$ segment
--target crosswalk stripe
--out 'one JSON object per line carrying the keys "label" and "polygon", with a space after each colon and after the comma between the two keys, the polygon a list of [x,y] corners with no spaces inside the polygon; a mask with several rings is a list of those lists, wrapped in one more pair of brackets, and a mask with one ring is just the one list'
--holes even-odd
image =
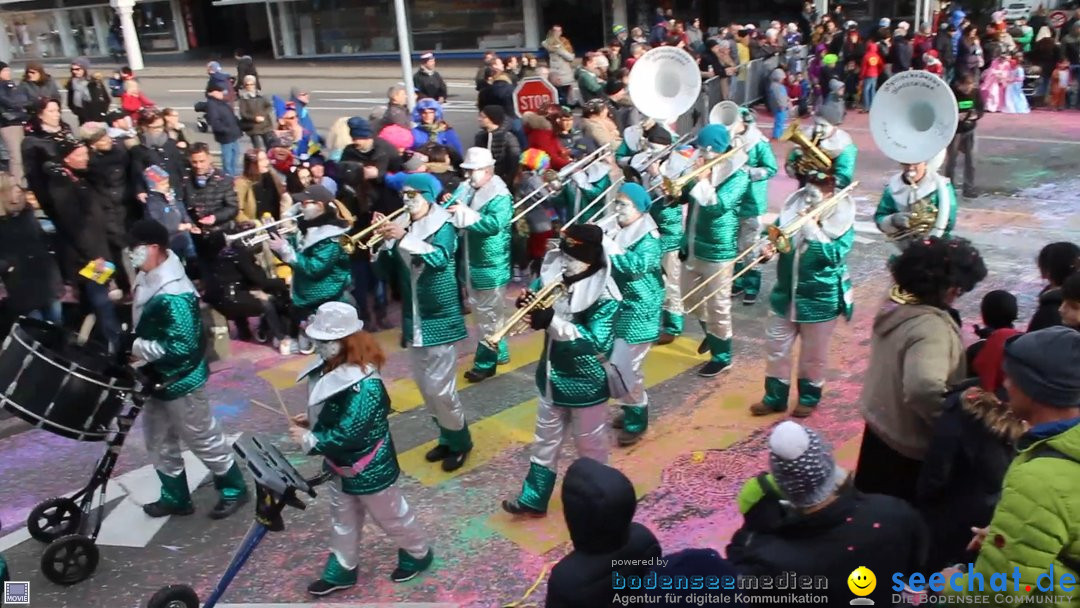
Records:
{"label": "crosswalk stripe", "polygon": [[[433,440],[398,455],[399,462],[404,472],[426,486],[434,486],[463,474],[485,464],[505,449],[516,445],[529,443],[533,438],[534,421],[538,400],[534,398],[470,424],[474,448],[464,466],[456,471],[449,473],[442,471],[438,464],[427,463],[423,455],[437,443]],[[654,348],[646,360],[644,366],[646,385],[651,386],[672,378],[695,366],[704,362],[702,356],[696,354],[698,340],[682,337],[670,345]],[[544,336],[543,332],[535,332],[539,336]]]}

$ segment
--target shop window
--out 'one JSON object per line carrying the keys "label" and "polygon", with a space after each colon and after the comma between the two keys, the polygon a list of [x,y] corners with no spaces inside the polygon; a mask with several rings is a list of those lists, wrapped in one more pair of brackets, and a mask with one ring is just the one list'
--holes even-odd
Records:
{"label": "shop window", "polygon": [[140,2],[136,3],[133,16],[140,43],[141,48],[144,52],[179,51],[172,8],[169,0],[154,2]]}
{"label": "shop window", "polygon": [[410,0],[409,5],[414,48],[419,51],[437,50],[522,48],[525,44],[525,32],[522,0],[455,0],[452,4],[453,10],[448,10],[446,0]]}

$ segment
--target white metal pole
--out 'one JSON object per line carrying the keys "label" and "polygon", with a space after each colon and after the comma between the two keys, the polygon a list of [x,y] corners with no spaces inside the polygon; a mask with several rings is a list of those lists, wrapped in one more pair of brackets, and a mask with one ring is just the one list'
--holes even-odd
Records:
{"label": "white metal pole", "polygon": [[134,4],[134,0],[112,0],[112,5],[119,15],[128,65],[133,70],[137,71],[144,68],[143,59],[135,25],[132,16]]}
{"label": "white metal pole", "polygon": [[410,114],[415,107],[416,102],[412,76],[411,50],[410,37],[404,0],[394,0],[400,58],[403,74],[403,81],[407,94],[407,104]]}

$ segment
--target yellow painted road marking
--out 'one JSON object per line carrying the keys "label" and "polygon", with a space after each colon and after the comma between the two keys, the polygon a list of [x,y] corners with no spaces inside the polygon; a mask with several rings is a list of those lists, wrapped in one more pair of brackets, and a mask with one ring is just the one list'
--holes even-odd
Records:
{"label": "yellow painted road marking", "polygon": [[[437,443],[433,440],[399,455],[399,462],[403,471],[426,486],[433,486],[458,476],[489,462],[493,457],[508,447],[531,442],[533,437],[537,399],[532,399],[470,424],[474,448],[462,469],[449,473],[443,472],[438,463],[428,463],[423,455]],[[672,378],[697,365],[704,363],[705,359],[696,353],[698,339],[680,338],[668,346],[654,348],[646,360],[644,366],[646,385],[651,386]],[[543,332],[537,332],[537,336],[543,337]],[[516,359],[517,351],[512,350]]]}

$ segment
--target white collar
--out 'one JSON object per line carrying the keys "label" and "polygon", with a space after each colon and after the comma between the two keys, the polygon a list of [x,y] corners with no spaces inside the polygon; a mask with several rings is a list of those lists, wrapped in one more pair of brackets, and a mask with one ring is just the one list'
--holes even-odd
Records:
{"label": "white collar", "polygon": [[[844,235],[854,224],[856,212],[856,206],[854,200],[849,195],[824,216],[822,223],[822,230],[828,238],[835,239]],[[780,227],[798,218],[801,211],[807,210],[812,207],[806,200],[807,186],[791,194],[785,201],[779,216]],[[804,233],[800,230],[791,240],[801,239]],[[822,200],[826,200],[830,197],[826,197]]]}
{"label": "white collar", "polygon": [[185,270],[178,257],[173,252],[169,251],[166,260],[161,264],[149,272],[140,271],[135,280],[133,307],[133,322],[137,325],[138,321],[147,302],[159,293],[166,293],[176,295],[186,293],[195,293],[195,288],[186,275]]}
{"label": "white collar", "polygon": [[748,150],[757,144],[765,140],[764,136],[758,127],[754,124],[748,124],[745,132],[739,136],[738,136],[743,142],[748,144],[747,149]]}
{"label": "white collar", "polygon": [[922,180],[913,186],[903,180],[903,172],[901,171],[890,178],[888,188],[894,200],[899,204],[905,204],[925,198],[938,190],[945,178],[938,174],[927,171]]}
{"label": "white collar", "polygon": [[305,233],[301,245],[301,250],[305,250],[325,240],[338,237],[347,233],[347,228],[331,224],[326,224],[310,228]]}
{"label": "white collar", "polygon": [[[605,253],[604,257],[605,267],[594,274],[573,284],[570,288],[569,312],[575,314],[584,311],[606,294],[608,298],[619,301],[623,298],[611,275],[610,255],[617,253],[609,247],[613,242],[609,239],[605,239],[604,244]],[[540,273],[541,281],[543,285],[562,281],[567,256],[560,249],[547,252],[543,261]]]}
{"label": "white collar", "polygon": [[622,227],[618,226],[617,216],[612,215],[610,231],[605,229],[605,233],[610,233],[612,239],[616,245],[625,251],[630,248],[647,235],[651,235],[659,239],[658,228],[654,219],[647,211],[636,220],[628,226]]}
{"label": "white collar", "polygon": [[407,229],[409,233],[422,240],[425,240],[436,232],[446,223],[450,220],[450,214],[442,207],[436,204],[430,204],[428,213],[423,217],[412,222]]}
{"label": "white collar", "polygon": [[[480,211],[490,200],[503,195],[509,196],[510,193],[504,181],[498,176],[494,176],[482,187],[474,192],[468,206],[475,211]],[[467,184],[469,182],[462,182]]]}
{"label": "white collar", "polygon": [[[830,158],[835,158],[853,143],[850,135],[845,131],[838,127],[834,127],[833,132],[828,136],[819,141],[817,145],[823,151],[827,153]],[[812,141],[813,137],[813,125],[802,129],[803,133],[808,140]]]}
{"label": "white collar", "polygon": [[364,367],[348,363],[339,366],[327,373],[319,377],[309,389],[308,406],[314,406],[327,400],[335,395],[352,387],[361,381],[369,377],[378,376],[377,370],[372,366],[368,365]]}

